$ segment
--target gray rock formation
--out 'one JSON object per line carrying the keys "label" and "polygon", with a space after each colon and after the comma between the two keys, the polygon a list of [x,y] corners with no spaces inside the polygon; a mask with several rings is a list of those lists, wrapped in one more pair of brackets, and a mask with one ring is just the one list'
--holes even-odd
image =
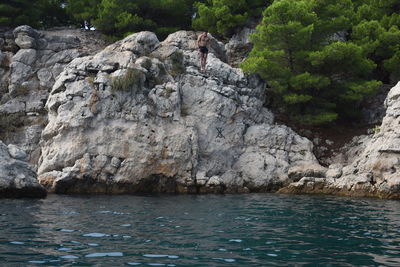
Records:
{"label": "gray rock formation", "polygon": [[89,54],[103,45],[95,42],[88,45],[89,41],[85,34],[75,30],[37,31],[26,25],[17,27],[13,32],[0,33],[0,127],[0,137],[4,142],[18,144],[28,155],[28,160],[32,163],[37,163],[40,153],[38,145],[41,132],[47,122],[47,113],[44,107],[50,91],[57,77],[68,63],[78,57]]}
{"label": "gray rock formation", "polygon": [[239,69],[233,68],[225,63],[224,45],[213,39],[205,75],[199,72],[199,59],[196,45],[197,33],[181,31],[171,35],[161,44],[153,33],[145,32],[134,34],[108,47],[96,55],[74,59],[62,72],[52,88],[46,106],[48,113],[48,123],[42,134],[41,141],[42,154],[39,164],[39,181],[51,191],[59,193],[113,193],[158,192],[202,193],[211,192],[255,192],[276,190],[292,181],[287,174],[290,168],[297,165],[316,165],[317,161],[312,153],[312,142],[296,134],[289,127],[273,125],[273,115],[262,106],[266,87],[257,77],[247,76]]}
{"label": "gray rock formation", "polygon": [[377,94],[372,97],[370,97],[363,101],[361,110],[363,123],[367,124],[368,125],[380,125],[385,115],[386,108],[385,107],[384,103],[387,96],[392,86],[388,85],[384,85],[379,88]]}
{"label": "gray rock formation", "polygon": [[250,34],[254,33],[256,31],[255,28],[249,28],[245,27],[233,36],[225,46],[225,48],[227,52],[227,59],[228,63],[232,66],[239,66],[239,65],[247,56],[253,47],[253,45],[250,41]]}
{"label": "gray rock formation", "polygon": [[333,166],[331,171],[327,173],[326,177],[314,177],[310,175],[280,190],[281,192],[302,193],[322,193],[346,195],[359,196],[371,196],[385,198],[400,198],[400,130],[399,126],[400,122],[400,82],[396,86],[391,89],[385,101],[386,110],[386,114],[381,125],[372,136],[362,138],[362,143],[356,146],[356,149],[352,152],[356,156],[350,164],[342,168],[339,166]]}
{"label": "gray rock formation", "polygon": [[170,35],[161,43],[153,33],[145,32],[134,34],[94,54],[100,43],[86,49],[88,41],[78,35],[65,35],[59,32],[38,32],[27,26],[20,26],[11,33],[0,33],[0,139],[19,146],[0,144],[0,196],[44,196],[46,192],[36,182],[36,175],[25,161],[37,164],[39,182],[52,192],[63,193],[124,193],[147,192],[207,193],[226,192],[257,192],[276,191],[290,193],[320,193],[391,198],[400,198],[400,159],[399,142],[400,84],[392,88],[385,102],[386,114],[380,127],[376,127],[373,135],[357,137],[334,159],[334,163],[327,168],[320,166],[312,152],[314,147],[309,140],[298,135],[288,127],[274,124],[274,117],[263,105],[266,95],[265,84],[255,76],[248,76],[225,62],[238,65],[251,47],[248,38],[250,31],[244,30],[226,45],[212,38],[206,73],[199,73],[199,60],[196,42],[198,32],[180,31]]}
{"label": "gray rock formation", "polygon": [[46,196],[47,192],[44,187],[39,184],[37,180],[37,176],[33,169],[23,160],[27,157],[26,153],[14,145],[10,145],[7,147],[4,143],[0,141],[0,198],[10,198],[27,197],[42,198]]}

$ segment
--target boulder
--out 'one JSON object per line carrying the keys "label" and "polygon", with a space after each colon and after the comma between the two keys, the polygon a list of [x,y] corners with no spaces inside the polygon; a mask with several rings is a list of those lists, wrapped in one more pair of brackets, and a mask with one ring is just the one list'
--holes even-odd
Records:
{"label": "boulder", "polygon": [[31,49],[31,48],[35,49],[37,44],[36,40],[39,36],[39,33],[35,30],[29,26],[25,25],[23,25],[14,29],[13,34],[15,38],[15,43],[22,49]]}
{"label": "boulder", "polygon": [[0,141],[0,198],[17,198],[24,197],[41,198],[45,197],[47,193],[43,186],[40,185],[37,181],[37,175],[29,165],[24,160],[27,154],[12,144],[7,147],[3,142]]}
{"label": "boulder", "polygon": [[8,151],[11,157],[15,159],[22,160],[26,160],[27,156],[27,154],[25,152],[15,145],[11,144],[9,144],[8,147]]}
{"label": "boulder", "polygon": [[12,61],[19,62],[29,66],[31,66],[36,60],[37,51],[34,49],[20,49],[14,56],[12,59]]}
{"label": "boulder", "polygon": [[10,65],[11,70],[10,81],[10,87],[13,85],[19,85],[21,84],[29,78],[30,78],[33,73],[32,68],[31,66],[21,63],[17,61],[13,61]]}
{"label": "boulder", "polygon": [[124,39],[113,44],[106,48],[105,51],[111,51],[122,52],[129,51],[137,55],[143,55],[148,54],[155,50],[159,45],[160,43],[157,37],[154,33],[146,31],[133,34]]}

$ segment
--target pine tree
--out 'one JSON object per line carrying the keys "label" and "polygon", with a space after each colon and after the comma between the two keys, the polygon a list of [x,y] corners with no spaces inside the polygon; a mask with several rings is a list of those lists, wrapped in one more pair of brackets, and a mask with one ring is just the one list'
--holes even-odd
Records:
{"label": "pine tree", "polygon": [[195,29],[202,30],[206,29],[212,33],[228,38],[233,34],[235,29],[245,24],[250,17],[260,15],[263,9],[267,6],[270,1],[266,0],[207,0],[209,1],[195,3],[197,10],[197,15],[192,24]]}
{"label": "pine tree", "polygon": [[190,29],[191,25],[191,19],[193,12],[193,4],[194,0],[68,0],[67,5],[68,12],[76,21],[81,22],[88,20],[101,31],[108,35],[120,38],[134,32],[145,30],[153,31],[157,33],[159,38],[163,38],[168,34],[181,29]]}
{"label": "pine tree", "polygon": [[0,4],[0,26],[8,26],[13,27],[25,24],[29,25],[33,27],[37,27],[39,25],[40,11],[34,8],[35,1],[27,0],[3,0]]}
{"label": "pine tree", "polygon": [[[254,48],[242,66],[245,71],[258,73],[265,79],[274,92],[274,100],[277,105],[283,105],[286,113],[298,121],[305,124],[322,124],[335,121],[339,115],[349,115],[353,104],[364,97],[373,94],[380,83],[369,79],[369,75],[375,66],[373,62],[366,58],[363,48],[355,43],[347,41],[346,37],[351,27],[351,22],[355,15],[352,4],[350,0],[341,0],[333,2],[326,0],[277,0],[264,11],[262,23],[257,27],[257,31],[252,37]],[[338,32],[343,34],[337,36]]]}
{"label": "pine tree", "polygon": [[93,22],[97,28],[107,34],[122,35],[130,33],[147,29],[151,30],[155,28],[155,23],[150,20],[146,20],[140,16],[139,17],[140,11],[139,7],[134,1],[118,0],[102,0],[98,11],[97,18]]}
{"label": "pine tree", "polygon": [[169,34],[176,31],[185,29],[187,30],[191,29],[191,24],[192,16],[194,12],[193,7],[194,0],[136,0],[140,8],[140,13],[143,17],[147,19],[151,19],[156,25],[154,29],[155,32],[159,37],[161,39],[165,37]]}
{"label": "pine tree", "polygon": [[63,26],[70,24],[70,19],[66,12],[65,8],[63,8],[64,0],[35,0],[34,3],[34,9],[40,13],[39,23],[44,27]]}
{"label": "pine tree", "polygon": [[101,0],[66,0],[65,2],[67,14],[72,17],[75,21],[79,23],[83,23],[85,20],[90,22],[92,20],[98,17],[98,13],[99,1]]}
{"label": "pine tree", "polygon": [[392,83],[398,81],[400,77],[400,48],[400,2],[396,0],[368,0],[358,4],[357,17],[357,23],[353,28],[351,37],[354,42],[363,47],[369,58],[375,62],[378,66],[375,72],[375,78],[379,79],[386,83]]}

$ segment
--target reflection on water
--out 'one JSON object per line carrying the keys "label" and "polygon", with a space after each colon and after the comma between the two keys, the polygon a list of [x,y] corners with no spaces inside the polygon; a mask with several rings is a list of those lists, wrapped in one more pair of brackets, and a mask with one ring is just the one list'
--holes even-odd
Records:
{"label": "reflection on water", "polygon": [[400,202],[371,199],[359,199],[315,196],[291,196],[271,194],[253,194],[249,195],[159,196],[62,196],[50,195],[46,200],[2,200],[0,207],[0,266],[7,266],[124,266],[250,266],[273,265],[280,266],[293,265],[370,266],[400,266]]}

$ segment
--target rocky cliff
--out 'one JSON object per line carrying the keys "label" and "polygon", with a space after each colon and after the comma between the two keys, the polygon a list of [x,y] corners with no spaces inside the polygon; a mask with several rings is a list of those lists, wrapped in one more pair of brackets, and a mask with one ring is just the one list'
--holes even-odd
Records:
{"label": "rocky cliff", "polygon": [[51,191],[62,193],[84,193],[177,192],[184,193],[207,192],[255,192],[276,190],[289,182],[287,171],[292,166],[304,163],[316,163],[311,142],[299,136],[287,127],[273,125],[273,115],[263,107],[264,90],[265,84],[256,77],[246,75],[239,69],[234,68],[223,62],[225,58],[224,45],[212,39],[212,51],[209,55],[206,74],[199,72],[199,61],[196,43],[197,36],[195,32],[181,31],[171,35],[161,43],[153,33],[143,32],[132,35],[108,47],[96,55],[74,59],[63,71],[53,87],[46,105],[49,121],[43,132],[41,141],[42,155],[39,165],[39,181]]}
{"label": "rocky cliff", "polygon": [[356,196],[370,196],[384,198],[400,198],[400,100],[400,82],[396,86],[391,89],[385,101],[386,114],[380,127],[376,128],[374,134],[358,139],[359,143],[354,150],[357,152],[348,165],[344,166],[336,165],[332,165],[330,169],[323,172],[321,176],[316,177],[311,174],[307,175],[299,181],[291,184],[279,191],[286,193],[315,193],[334,194]]}
{"label": "rocky cliff", "polygon": [[[9,152],[0,141],[1,150],[0,161],[0,197],[45,196],[46,192],[44,188],[38,184],[36,170],[41,151],[39,144],[41,133],[47,123],[47,113],[45,106],[49,93],[57,77],[63,70],[66,65],[75,58],[93,53],[98,50],[105,47],[105,42],[96,34],[74,29],[62,28],[44,31],[37,31],[28,26],[21,26],[11,31],[0,31],[0,139],[7,143]],[[34,166],[29,166],[26,161]],[[14,151],[19,151],[16,155]]]}
{"label": "rocky cliff", "polygon": [[37,31],[28,26],[20,26],[12,31],[0,32],[0,140],[18,145],[27,152],[29,163],[37,164],[41,151],[38,145],[41,133],[47,122],[47,112],[44,107],[51,89],[57,77],[63,70],[65,66],[75,58],[91,54],[105,46],[105,42],[96,35],[90,34],[83,31],[64,28],[45,31]]}
{"label": "rocky cliff", "polygon": [[[7,143],[17,143],[37,170],[39,182],[51,192],[62,193],[108,193],[113,194],[147,192],[193,193],[252,192],[321,193],[399,198],[399,157],[398,148],[399,86],[392,89],[386,101],[387,113],[379,132],[359,139],[357,146],[348,150],[358,152],[356,158],[348,164],[334,164],[326,168],[321,166],[314,155],[312,143],[286,126],[274,124],[273,114],[263,106],[267,87],[258,77],[245,75],[240,69],[230,66],[238,64],[251,46],[248,40],[249,30],[245,30],[225,46],[212,37],[206,72],[199,72],[199,57],[196,44],[197,32],[177,31],[161,43],[152,32],[136,33],[103,49],[101,44],[93,45],[89,50],[88,39],[71,35],[65,36],[56,33],[38,32],[26,26],[15,29],[12,36],[5,34],[0,59],[2,68],[0,113],[2,118],[1,138]],[[9,188],[19,175],[7,176]],[[349,158],[350,152],[342,157]],[[31,181],[35,182],[35,173]]]}

